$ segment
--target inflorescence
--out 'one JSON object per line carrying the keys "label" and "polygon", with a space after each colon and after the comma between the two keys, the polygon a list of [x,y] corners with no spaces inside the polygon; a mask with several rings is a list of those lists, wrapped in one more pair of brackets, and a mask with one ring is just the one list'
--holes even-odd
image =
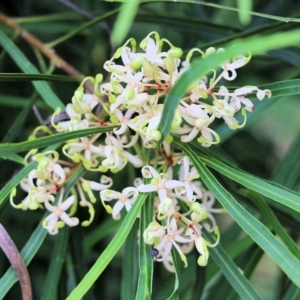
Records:
{"label": "inflorescence", "polygon": [[[222,69],[218,76],[216,70],[210,70],[211,79],[205,76],[191,84],[185,96],[181,99],[172,121],[170,133],[159,148],[161,133],[158,129],[164,106],[161,100],[165,97],[181,75],[189,68],[191,59],[195,53],[205,57],[216,51],[221,52],[226,50],[209,48],[204,53],[199,49],[192,49],[186,56],[185,60],[181,60],[182,50],[174,46],[167,39],[161,39],[156,32],[151,32],[140,44],[141,52],[136,52],[136,40],[130,39],[118,49],[112,58],[104,64],[105,70],[111,74],[109,82],[102,83],[103,77],[99,73],[95,78],[87,77],[75,92],[71,102],[66,107],[68,120],[55,123],[55,118],[60,112],[59,108],[53,115],[52,126],[57,132],[66,132],[95,127],[115,125],[114,129],[110,131],[67,141],[62,148],[65,160],[60,159],[58,151],[37,152],[33,150],[27,155],[39,164],[21,183],[21,188],[29,194],[18,204],[14,204],[15,189],[11,192],[10,202],[15,208],[35,210],[43,207],[51,213],[44,219],[43,224],[50,234],[56,234],[64,225],[75,226],[79,224],[79,219],[74,216],[79,207],[88,207],[89,219],[81,222],[81,226],[88,226],[93,220],[95,212],[94,205],[96,198],[93,192],[99,192],[101,201],[106,211],[115,219],[119,219],[121,210],[129,211],[140,193],[155,192],[153,220],[143,234],[144,242],[153,246],[151,256],[157,261],[162,261],[168,270],[173,271],[171,250],[174,246],[186,266],[186,254],[195,246],[200,255],[197,262],[201,266],[206,266],[209,255],[208,248],[216,245],[219,240],[219,231],[213,214],[225,211],[213,207],[216,198],[202,184],[197,171],[188,157],[174,149],[172,142],[174,135],[180,136],[182,142],[187,143],[196,139],[204,148],[220,142],[220,136],[209,126],[217,119],[222,119],[232,130],[242,127],[246,121],[246,111],[252,112],[255,107],[247,95],[254,92],[259,100],[271,96],[271,92],[252,86],[241,87],[230,92],[224,85],[216,86],[222,82],[235,80],[237,74],[236,70],[249,62],[250,56],[240,55],[220,65]],[[123,169],[128,163],[141,170],[143,179],[137,177],[132,185],[120,191],[113,190],[113,180],[103,173],[117,173]],[[83,165],[86,170],[101,173],[100,181],[96,182],[80,178],[71,192],[71,196],[65,198],[64,191],[66,182],[78,164]],[[213,245],[203,238],[201,231],[203,227],[216,235],[216,241]],[[94,93],[85,93],[84,83],[89,80],[94,84]],[[240,125],[234,115],[240,110],[245,121]],[[145,162],[145,149],[151,152],[150,159]],[[169,50],[161,51],[164,45],[168,46]]]}

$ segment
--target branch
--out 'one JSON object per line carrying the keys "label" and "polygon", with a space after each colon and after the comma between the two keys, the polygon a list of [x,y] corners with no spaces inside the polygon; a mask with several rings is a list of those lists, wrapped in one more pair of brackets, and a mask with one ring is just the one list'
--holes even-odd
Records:
{"label": "branch", "polygon": [[31,288],[30,277],[28,271],[20,254],[16,246],[13,241],[8,234],[4,227],[0,223],[0,246],[10,262],[12,267],[14,270],[20,282],[23,300],[31,300],[32,298],[32,293]]}
{"label": "branch", "polygon": [[[59,56],[55,53],[54,49],[48,47],[42,42],[29,32],[21,27],[18,23],[1,12],[0,13],[0,21],[9,28],[14,31],[18,31],[23,39],[34,48],[38,49],[42,53],[51,61],[54,62],[55,66],[62,69],[68,74],[75,77],[79,77],[80,83],[85,76],[85,75],[81,73]],[[89,81],[85,86],[92,94],[93,91],[93,86]]]}

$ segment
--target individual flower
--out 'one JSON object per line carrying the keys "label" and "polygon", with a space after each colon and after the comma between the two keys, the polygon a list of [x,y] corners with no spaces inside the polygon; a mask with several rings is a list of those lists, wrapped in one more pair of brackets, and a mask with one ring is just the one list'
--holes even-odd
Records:
{"label": "individual flower", "polygon": [[[117,220],[120,219],[120,211],[125,207],[128,213],[133,204],[136,200],[139,194],[137,189],[133,187],[128,187],[124,189],[123,189],[121,193],[113,190],[106,189],[101,191],[100,194],[101,201],[107,212],[112,214],[113,219]],[[113,200],[117,200],[117,201],[113,207],[112,209],[111,206],[105,203]]]}
{"label": "individual flower", "polygon": [[183,187],[184,185],[185,184],[177,180],[169,179],[168,180],[167,174],[161,173],[160,175],[152,166],[148,165],[142,168],[142,173],[144,178],[151,178],[151,180],[149,184],[142,184],[137,187],[138,191],[141,192],[152,192],[157,191],[160,199],[160,201],[163,201],[166,197],[167,199],[167,190],[169,189],[173,189],[177,187]]}
{"label": "individual flower", "polygon": [[87,169],[93,169],[98,167],[99,163],[98,158],[104,156],[104,147],[101,145],[95,146],[95,142],[102,134],[97,134],[91,137],[83,137],[76,139],[68,141],[63,147],[63,153],[73,161],[77,163],[82,161],[84,165]]}
{"label": "individual flower", "polygon": [[[58,204],[56,205],[52,205],[49,201],[45,201],[44,204],[46,209],[52,213],[43,220],[43,226],[47,229],[49,233],[53,235],[58,233],[58,230],[63,227],[64,227],[66,223],[68,226],[75,226],[79,224],[79,222],[78,218],[74,217],[70,217],[66,212],[74,203],[75,199],[75,196],[73,195],[69,197],[64,201],[63,200],[63,189],[60,194]],[[49,199],[52,203],[53,202],[55,201],[53,196]]]}
{"label": "individual flower", "polygon": [[182,163],[179,170],[179,181],[183,182],[184,184],[184,188],[179,187],[175,189],[176,194],[182,195],[183,193],[186,197],[187,201],[194,202],[198,196],[200,199],[202,196],[202,192],[200,188],[193,182],[192,181],[199,178],[200,176],[197,171],[195,167],[190,168],[189,159],[187,156],[183,156]]}
{"label": "individual flower", "polygon": [[[214,111],[210,106],[206,105],[200,105],[192,104],[188,105],[184,104],[179,106],[179,110],[182,114],[183,119],[190,125],[192,126],[188,135],[183,135],[180,140],[184,142],[189,142],[193,140],[197,136],[200,131],[202,136],[196,140],[203,146],[208,147],[211,145],[219,142],[220,138],[216,132],[209,128],[209,125],[214,121],[215,117]],[[181,133],[180,128],[176,133]]]}
{"label": "individual flower", "polygon": [[[241,54],[233,58],[232,61],[228,60],[224,61],[221,65],[223,71],[220,75],[225,79],[230,81],[234,80],[237,76],[237,74],[235,70],[242,67],[247,64],[250,60],[251,58],[251,54],[247,57]],[[206,54],[207,52],[207,55],[216,51],[218,53],[225,52],[225,49],[221,48],[220,47],[217,51],[212,47],[207,49]]]}
{"label": "individual flower", "polygon": [[[137,168],[142,166],[142,160],[137,156],[132,154],[123,148],[129,147],[137,140],[133,139],[129,145],[124,145],[120,137],[119,136],[115,137],[111,135],[107,135],[106,141],[106,146],[104,146],[104,160],[100,163],[105,171],[109,169],[113,172],[117,172],[123,169],[127,163],[129,161],[133,166]],[[138,136],[134,137],[137,138]]]}
{"label": "individual flower", "polygon": [[[154,259],[157,261],[164,261],[168,257],[171,252],[173,245],[179,254],[181,259],[184,263],[186,268],[187,264],[186,257],[177,243],[187,243],[191,242],[191,239],[185,238],[182,236],[184,229],[182,228],[178,228],[175,218],[171,218],[169,223],[165,227],[165,232],[163,233],[160,226],[154,223],[151,223],[144,233],[144,237],[149,237],[149,232],[152,232],[152,236],[160,237],[160,241],[156,244],[154,244],[155,239],[151,239],[147,238],[145,242],[149,244],[153,244],[154,248],[161,253]],[[153,226],[157,227],[157,232],[158,233],[154,234]]]}

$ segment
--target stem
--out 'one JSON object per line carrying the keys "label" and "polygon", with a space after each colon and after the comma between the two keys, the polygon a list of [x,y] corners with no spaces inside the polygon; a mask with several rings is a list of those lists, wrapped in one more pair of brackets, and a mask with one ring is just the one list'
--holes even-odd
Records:
{"label": "stem", "polygon": [[[22,38],[29,44],[34,48],[38,50],[46,56],[50,61],[54,63],[56,67],[64,70],[68,74],[75,77],[78,77],[78,81],[81,82],[85,76],[68,63],[55,53],[53,49],[48,47],[42,42],[29,32],[21,27],[18,23],[1,12],[0,13],[0,21],[6,26],[14,31],[19,31]],[[92,94],[93,91],[93,85],[89,82],[84,85]]]}
{"label": "stem", "polygon": [[14,270],[20,282],[23,300],[30,300],[32,299],[32,295],[30,279],[28,271],[20,254],[15,244],[1,223],[0,226],[0,246],[10,262],[12,267]]}

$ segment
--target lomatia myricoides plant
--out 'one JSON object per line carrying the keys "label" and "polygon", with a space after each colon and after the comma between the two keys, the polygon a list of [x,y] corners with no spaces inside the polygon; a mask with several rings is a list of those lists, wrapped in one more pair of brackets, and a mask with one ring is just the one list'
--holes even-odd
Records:
{"label": "lomatia myricoides plant", "polygon": [[[95,213],[94,204],[99,196],[105,210],[116,220],[120,218],[122,210],[129,211],[142,193],[154,193],[153,219],[143,233],[143,241],[138,242],[151,245],[152,250],[150,254],[154,260],[163,263],[169,271],[174,271],[173,259],[171,253],[172,247],[178,252],[183,264],[187,265],[186,255],[195,247],[199,254],[197,262],[199,266],[207,266],[210,248],[218,244],[220,237],[218,226],[214,215],[227,212],[223,209],[214,207],[215,197],[203,184],[199,175],[188,156],[173,145],[174,138],[184,143],[195,141],[205,148],[220,142],[220,138],[213,128],[213,123],[223,121],[233,130],[244,127],[248,114],[254,110],[254,105],[247,95],[255,94],[259,101],[271,96],[270,90],[262,90],[255,86],[243,86],[230,91],[226,86],[226,82],[234,80],[237,76],[238,70],[250,61],[251,55],[240,55],[222,63],[219,70],[211,70],[203,77],[192,82],[185,94],[181,99],[174,115],[169,135],[162,141],[162,134],[158,128],[164,107],[164,99],[179,78],[190,66],[193,57],[206,57],[215,52],[225,52],[223,48],[192,49],[183,57],[183,51],[170,43],[155,32],[151,32],[140,44],[138,49],[136,41],[132,38],[116,51],[112,58],[104,63],[104,69],[109,73],[109,81],[103,83],[103,76],[99,74],[95,77],[88,77],[79,85],[66,109],[67,119],[57,122],[55,117],[60,114],[59,108],[52,117],[52,128],[38,127],[30,138],[34,139],[37,131],[42,130],[49,135],[58,132],[69,132],[87,128],[110,127],[109,131],[66,141],[60,152],[52,150],[41,152],[31,150],[26,157],[26,161],[34,160],[38,164],[20,184],[20,188],[28,194],[19,204],[13,201],[18,189],[13,189],[10,198],[11,205],[17,209],[28,210],[46,209],[49,213],[43,221],[43,225],[50,235],[59,234],[59,230],[65,226],[89,226],[93,221]],[[87,171],[99,173],[99,181],[91,181],[82,177],[77,181],[69,196],[64,193],[66,182],[78,165],[82,165]],[[113,175],[124,169],[127,164],[131,165],[139,176],[128,186],[121,190],[116,190],[114,186]],[[87,209],[90,217],[86,220],[80,220],[76,215],[77,209]],[[215,236],[215,242],[211,243],[202,236],[203,228]],[[94,85],[94,90],[91,94],[85,90],[84,85],[88,80]],[[243,120],[240,124],[236,118],[237,112],[243,116]]]}

